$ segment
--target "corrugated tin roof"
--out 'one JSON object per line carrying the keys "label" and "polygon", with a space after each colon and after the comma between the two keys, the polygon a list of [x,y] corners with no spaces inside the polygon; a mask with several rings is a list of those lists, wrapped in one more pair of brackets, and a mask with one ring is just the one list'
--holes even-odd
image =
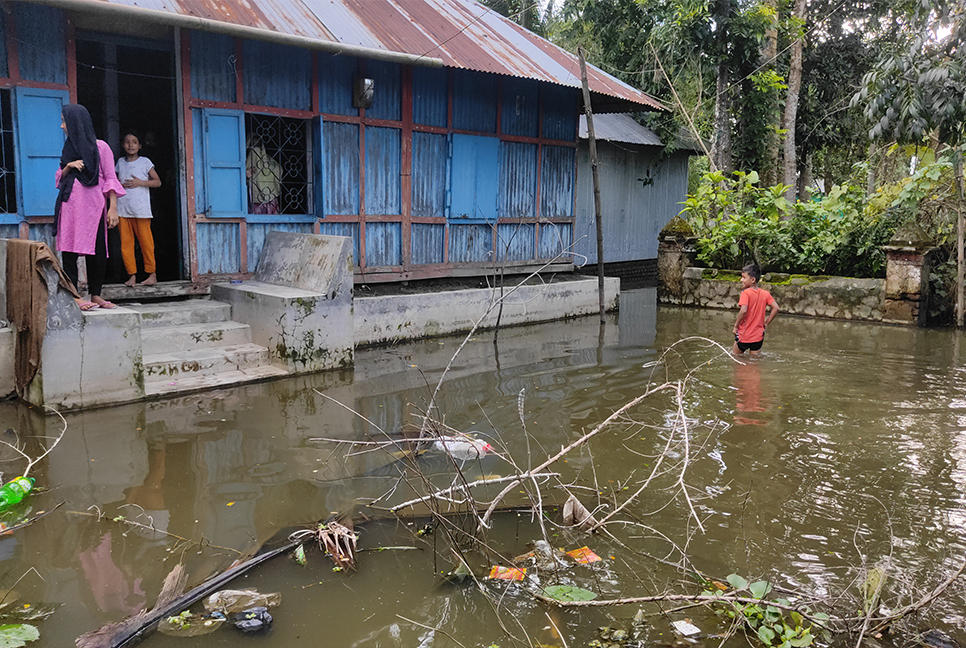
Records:
{"label": "corrugated tin roof", "polygon": [[[513,23],[496,12],[470,0],[98,0],[70,3],[77,12],[102,3],[144,10],[145,19],[172,14],[352,46],[441,59],[445,66],[533,79],[579,88],[581,84],[577,57]],[[667,109],[657,100],[592,66],[588,66],[588,78],[595,110]],[[29,0],[36,2],[66,6],[57,0]]]}
{"label": "corrugated tin roof", "polygon": [[[624,143],[658,146],[664,146],[655,132],[638,123],[631,115],[609,113],[611,114],[594,114],[595,139]],[[588,139],[587,119],[585,114],[581,114],[579,124],[579,138]]]}

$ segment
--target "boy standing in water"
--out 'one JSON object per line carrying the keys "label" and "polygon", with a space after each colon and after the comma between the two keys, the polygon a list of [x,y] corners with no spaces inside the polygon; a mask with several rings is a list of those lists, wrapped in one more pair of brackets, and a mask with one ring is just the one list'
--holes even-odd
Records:
{"label": "boy standing in water", "polygon": [[119,227],[123,262],[129,277],[124,285],[133,287],[136,281],[135,238],[141,247],[145,271],[149,275],[141,284],[148,286],[157,283],[154,243],[151,228],[152,214],[149,189],[159,187],[161,182],[152,162],[147,158],[139,155],[141,147],[138,136],[129,132],[123,139],[123,148],[126,155],[117,162],[116,169],[117,175],[128,194],[117,202],[120,221]]}
{"label": "boy standing in water", "polygon": [[[750,350],[752,356],[757,356],[762,346],[764,334],[768,324],[776,317],[780,308],[769,292],[758,285],[761,274],[757,265],[750,264],[743,268],[740,281],[743,289],[739,301],[740,310],[733,330],[735,335],[735,344],[732,350],[733,355],[742,355],[746,350]],[[769,311],[766,318],[766,307]]]}

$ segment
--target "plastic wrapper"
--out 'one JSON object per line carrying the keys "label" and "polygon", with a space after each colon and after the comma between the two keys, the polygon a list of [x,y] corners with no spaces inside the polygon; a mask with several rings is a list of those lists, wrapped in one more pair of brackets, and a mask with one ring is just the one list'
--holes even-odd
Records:
{"label": "plastic wrapper", "polygon": [[521,581],[524,579],[526,572],[526,568],[507,567],[499,566],[493,566],[489,574],[488,578],[492,579],[516,581]]}
{"label": "plastic wrapper", "polygon": [[588,564],[603,560],[601,558],[586,546],[567,552],[568,557],[569,556],[577,562],[581,564]]}
{"label": "plastic wrapper", "polygon": [[266,608],[261,606],[256,606],[245,610],[234,615],[233,622],[236,628],[247,634],[260,632],[268,630],[272,626],[273,619]]}
{"label": "plastic wrapper", "polygon": [[254,589],[242,589],[240,590],[221,590],[209,596],[204,602],[205,609],[209,611],[218,611],[226,615],[230,615],[254,607],[273,607],[279,605],[281,601],[281,593],[271,593],[263,594]]}

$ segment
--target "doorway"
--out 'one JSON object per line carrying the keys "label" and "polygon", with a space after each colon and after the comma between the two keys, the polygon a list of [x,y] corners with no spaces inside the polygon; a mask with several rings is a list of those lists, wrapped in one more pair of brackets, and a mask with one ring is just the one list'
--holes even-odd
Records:
{"label": "doorway", "polygon": [[[131,130],[138,134],[142,147],[140,154],[151,160],[162,182],[161,186],[150,190],[153,216],[152,223],[158,281],[178,281],[186,276],[179,187],[180,182],[175,62],[173,44],[140,40],[136,44],[129,38],[97,34],[79,35],[76,44],[78,102],[88,108],[98,137],[107,142],[115,153],[115,162],[122,153],[121,140]],[[109,232],[109,260],[106,283],[121,283],[128,278],[121,259],[119,234],[115,228]],[[138,247],[138,282],[146,278],[140,251]]]}

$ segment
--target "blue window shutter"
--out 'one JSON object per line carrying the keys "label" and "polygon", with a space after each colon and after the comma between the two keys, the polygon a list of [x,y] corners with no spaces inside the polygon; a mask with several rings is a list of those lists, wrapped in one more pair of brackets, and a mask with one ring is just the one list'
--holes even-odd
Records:
{"label": "blue window shutter", "polygon": [[208,216],[242,218],[247,214],[248,206],[246,189],[247,185],[245,169],[245,134],[244,113],[240,111],[219,109],[204,109],[204,133],[205,187],[207,195]]}
{"label": "blue window shutter", "polygon": [[497,204],[499,184],[499,160],[500,142],[499,138],[454,134],[452,138],[452,145],[450,183],[450,220],[469,223],[494,223],[498,215]]}
{"label": "blue window shutter", "polygon": [[53,215],[57,192],[54,182],[64,142],[64,136],[60,126],[63,105],[69,102],[68,91],[18,87],[14,90],[15,137],[17,176],[19,180],[18,210],[21,217]]}

